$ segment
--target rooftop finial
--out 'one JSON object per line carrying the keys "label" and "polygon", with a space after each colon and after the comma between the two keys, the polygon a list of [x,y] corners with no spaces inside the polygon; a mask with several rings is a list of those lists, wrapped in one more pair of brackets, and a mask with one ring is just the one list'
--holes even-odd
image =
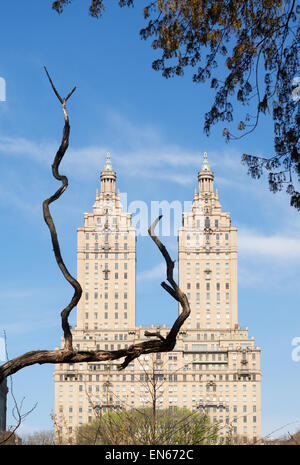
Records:
{"label": "rooftop finial", "polygon": [[202,171],[210,171],[210,167],[208,163],[207,154],[207,152],[204,152],[204,160],[202,166]]}
{"label": "rooftop finial", "polygon": [[107,152],[106,157],[106,161],[104,169],[104,171],[112,171],[112,166],[110,158],[110,152]]}

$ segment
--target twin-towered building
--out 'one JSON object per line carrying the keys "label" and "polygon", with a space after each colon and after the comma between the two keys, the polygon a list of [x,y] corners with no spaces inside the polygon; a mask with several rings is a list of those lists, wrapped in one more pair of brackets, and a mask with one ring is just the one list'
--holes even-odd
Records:
{"label": "twin-towered building", "polygon": [[[237,305],[237,249],[236,242],[237,228],[231,225],[230,214],[222,211],[217,192],[214,188],[214,175],[210,168],[205,153],[202,168],[198,175],[198,188],[195,192],[191,211],[183,214],[182,225],[178,232],[178,262],[179,286],[187,295],[191,308],[191,314],[180,331],[174,351],[169,353],[145,355],[135,360],[123,371],[117,371],[117,363],[101,363],[63,364],[55,366],[55,413],[57,432],[72,435],[79,425],[91,421],[100,412],[123,408],[149,407],[152,403],[154,389],[157,409],[182,407],[206,412],[214,423],[219,423],[221,438],[230,435],[245,442],[259,440],[261,408],[260,403],[260,348],[254,345],[254,337],[248,338],[248,328],[239,328]],[[131,223],[131,214],[123,211],[119,195],[116,191],[116,176],[108,154],[104,169],[101,174],[101,188],[91,213],[84,214],[84,226],[78,228],[78,279],[84,291],[77,309],[77,324],[73,331],[74,347],[81,350],[114,350],[145,339],[144,333],[147,328],[136,326],[136,230]],[[164,326],[159,328],[162,335],[166,335],[170,329]]]}

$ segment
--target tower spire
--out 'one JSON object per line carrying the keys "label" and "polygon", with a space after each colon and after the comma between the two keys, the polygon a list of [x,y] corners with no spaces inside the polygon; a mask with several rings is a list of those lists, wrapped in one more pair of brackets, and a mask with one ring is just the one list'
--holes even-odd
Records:
{"label": "tower spire", "polygon": [[103,171],[101,173],[101,193],[106,195],[110,194],[115,194],[116,184],[116,174],[113,170],[110,157],[110,152],[106,152],[106,159]]}
{"label": "tower spire", "polygon": [[107,152],[106,157],[106,162],[104,167],[104,171],[113,171],[110,157],[110,152]]}
{"label": "tower spire", "polygon": [[204,159],[201,170],[204,171],[210,171],[210,168],[207,157],[207,152],[204,152]]}
{"label": "tower spire", "polygon": [[210,168],[208,161],[207,154],[207,152],[204,152],[204,157],[201,169],[198,174],[198,178],[199,192],[213,192],[213,183],[214,177],[213,173]]}

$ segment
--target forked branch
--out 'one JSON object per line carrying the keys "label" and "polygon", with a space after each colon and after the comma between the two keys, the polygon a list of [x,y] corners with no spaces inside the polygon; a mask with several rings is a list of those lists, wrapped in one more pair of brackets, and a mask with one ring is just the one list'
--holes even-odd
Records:
{"label": "forked branch", "polygon": [[125,358],[124,362],[118,365],[118,369],[123,370],[133,360],[143,354],[172,351],[175,346],[177,336],[181,327],[190,314],[190,306],[186,296],[177,285],[173,277],[174,263],[171,259],[167,250],[155,234],[154,230],[161,217],[157,218],[149,228],[148,233],[159,249],[165,259],[168,284],[162,281],[161,286],[180,304],[181,310],[169,333],[164,337],[158,332],[145,331],[145,336],[154,338],[130,345],[128,348],[110,351],[103,350],[93,351],[75,351],[72,345],[72,335],[68,320],[69,314],[78,303],[81,297],[82,291],[80,284],[70,273],[65,265],[61,255],[60,248],[55,226],[48,206],[61,196],[68,186],[68,181],[67,177],[59,173],[59,167],[69,144],[70,126],[66,107],[66,103],[76,88],[71,91],[66,98],[61,98],[45,68],[50,83],[55,94],[62,105],[65,120],[61,144],[55,156],[52,166],[52,175],[62,183],[60,188],[50,197],[43,202],[43,212],[45,221],[50,231],[54,254],[58,265],[64,277],[74,287],[74,294],[69,304],[61,311],[62,326],[64,334],[64,347],[60,350],[41,350],[28,352],[5,363],[0,368],[0,381],[26,367],[36,364],[44,364],[96,362],[110,361]]}
{"label": "forked branch", "polygon": [[60,248],[55,226],[50,212],[49,205],[60,197],[67,188],[68,186],[68,181],[67,177],[59,173],[59,167],[62,160],[68,147],[69,143],[70,127],[69,120],[66,108],[66,103],[76,89],[75,86],[65,98],[61,98],[53,83],[51,78],[45,66],[44,68],[46,73],[55,94],[62,105],[65,123],[64,126],[61,144],[57,152],[52,165],[52,173],[55,179],[61,181],[62,185],[54,194],[43,202],[43,211],[44,219],[50,231],[54,254],[58,265],[64,277],[71,285],[74,289],[74,294],[68,306],[63,309],[61,313],[62,327],[64,334],[65,343],[64,350],[72,350],[72,335],[68,321],[69,314],[78,303],[82,294],[82,289],[79,283],[70,273],[65,265],[61,255]]}

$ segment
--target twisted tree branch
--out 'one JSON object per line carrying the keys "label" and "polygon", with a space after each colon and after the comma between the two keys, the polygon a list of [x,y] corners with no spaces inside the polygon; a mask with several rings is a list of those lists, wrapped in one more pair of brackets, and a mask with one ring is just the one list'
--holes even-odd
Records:
{"label": "twisted tree branch", "polygon": [[61,144],[56,154],[52,167],[52,175],[62,183],[61,187],[50,197],[43,202],[43,213],[45,221],[50,231],[54,254],[58,265],[64,277],[74,287],[74,294],[68,306],[64,308],[61,314],[65,343],[63,348],[59,350],[44,350],[30,351],[3,364],[0,368],[0,383],[7,377],[28,366],[36,364],[45,364],[95,362],[102,362],[115,360],[125,357],[125,361],[117,366],[119,370],[126,368],[130,362],[143,354],[172,351],[175,346],[177,336],[181,327],[190,314],[190,306],[186,296],[177,285],[173,278],[174,264],[166,248],[157,237],[154,230],[161,216],[157,218],[149,228],[148,233],[159,249],[166,261],[167,280],[169,284],[162,282],[162,286],[181,306],[181,311],[170,331],[165,338],[158,332],[145,331],[145,336],[157,338],[130,345],[128,348],[112,351],[74,351],[72,344],[72,334],[68,321],[68,317],[71,311],[79,302],[82,292],[81,286],[75,278],[70,274],[63,261],[55,226],[48,206],[60,197],[69,185],[67,177],[59,173],[59,166],[68,147],[69,141],[70,127],[66,107],[66,102],[76,88],[71,91],[66,98],[61,98],[45,68],[49,80],[55,94],[62,105],[63,109],[65,122]]}
{"label": "twisted tree branch", "polygon": [[60,197],[67,188],[68,186],[68,181],[67,177],[59,174],[59,167],[69,144],[70,126],[66,107],[66,103],[76,89],[76,87],[74,87],[67,97],[62,99],[56,89],[45,66],[44,68],[46,73],[55,94],[62,105],[63,109],[65,123],[64,126],[61,144],[57,152],[52,165],[52,173],[55,179],[61,181],[62,185],[54,194],[43,202],[43,211],[44,219],[50,231],[54,254],[58,265],[64,277],[70,283],[74,289],[74,294],[68,306],[64,308],[61,314],[65,343],[65,350],[73,350],[72,345],[72,335],[68,321],[69,314],[78,303],[82,294],[82,289],[79,283],[70,273],[66,267],[62,258],[55,226],[50,212],[49,205]]}

